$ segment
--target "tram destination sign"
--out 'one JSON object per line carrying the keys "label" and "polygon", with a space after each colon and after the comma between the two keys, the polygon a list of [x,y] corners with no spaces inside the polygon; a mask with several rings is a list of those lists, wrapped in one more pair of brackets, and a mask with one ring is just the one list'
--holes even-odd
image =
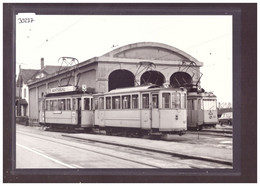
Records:
{"label": "tram destination sign", "polygon": [[49,92],[50,93],[59,93],[66,92],[75,91],[76,89],[76,87],[74,86],[67,86],[65,87],[59,87],[51,88]]}

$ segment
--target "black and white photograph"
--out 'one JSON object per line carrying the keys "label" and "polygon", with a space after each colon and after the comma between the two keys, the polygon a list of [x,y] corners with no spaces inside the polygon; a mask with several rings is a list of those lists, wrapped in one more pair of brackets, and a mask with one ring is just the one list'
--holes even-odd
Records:
{"label": "black and white photograph", "polygon": [[235,67],[234,56],[234,28],[235,22],[233,9],[223,13],[171,14],[130,14],[125,13],[107,14],[97,14],[93,13],[79,14],[74,10],[69,14],[60,14],[20,11],[14,16],[15,22],[15,99],[14,112],[15,116],[14,169],[19,172],[32,170],[43,171],[61,170],[90,171],[121,170],[150,172],[165,171],[168,175],[172,172],[176,174],[189,175],[200,173],[208,175],[235,174],[240,170],[239,154],[240,150],[240,123],[237,118],[233,120],[234,99],[235,87],[233,80]]}
{"label": "black and white photograph", "polygon": [[121,16],[117,15],[107,16],[99,15],[95,16],[18,14],[16,22],[16,39],[17,101],[16,110],[17,122],[24,125],[17,124],[16,153],[16,168],[221,168],[225,169],[232,168],[232,21],[232,15],[202,16]]}

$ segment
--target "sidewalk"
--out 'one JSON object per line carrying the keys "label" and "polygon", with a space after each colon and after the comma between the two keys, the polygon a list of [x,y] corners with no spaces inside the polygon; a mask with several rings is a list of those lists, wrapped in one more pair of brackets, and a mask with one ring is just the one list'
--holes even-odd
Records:
{"label": "sidewalk", "polygon": [[228,149],[215,147],[205,146],[197,144],[191,144],[169,141],[160,141],[148,139],[134,138],[121,137],[115,136],[95,135],[91,134],[66,134],[62,136],[64,136],[94,141],[111,144],[116,144],[124,146],[139,148],[144,149],[148,149],[153,151],[164,152],[174,155],[183,156],[190,158],[196,158],[204,160],[207,160],[215,162],[219,162],[227,164],[232,165],[233,161],[232,158],[233,154],[232,149]]}

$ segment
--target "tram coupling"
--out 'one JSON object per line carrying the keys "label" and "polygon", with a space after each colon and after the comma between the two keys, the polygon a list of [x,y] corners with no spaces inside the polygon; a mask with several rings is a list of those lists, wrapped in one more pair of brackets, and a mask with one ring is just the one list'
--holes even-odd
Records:
{"label": "tram coupling", "polygon": [[181,136],[185,134],[186,134],[186,130],[182,130],[184,131],[179,131],[179,136]]}

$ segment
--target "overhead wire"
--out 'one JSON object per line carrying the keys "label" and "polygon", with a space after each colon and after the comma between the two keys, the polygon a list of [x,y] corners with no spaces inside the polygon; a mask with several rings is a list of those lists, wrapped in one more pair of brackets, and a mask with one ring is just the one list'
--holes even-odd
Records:
{"label": "overhead wire", "polygon": [[49,41],[53,40],[53,39],[61,34],[66,31],[73,26],[82,20],[84,18],[79,18],[78,20],[68,26],[64,29],[58,32],[49,38],[48,39],[48,40],[47,40],[41,44],[38,48],[40,48],[45,45],[47,41],[49,42]]}

